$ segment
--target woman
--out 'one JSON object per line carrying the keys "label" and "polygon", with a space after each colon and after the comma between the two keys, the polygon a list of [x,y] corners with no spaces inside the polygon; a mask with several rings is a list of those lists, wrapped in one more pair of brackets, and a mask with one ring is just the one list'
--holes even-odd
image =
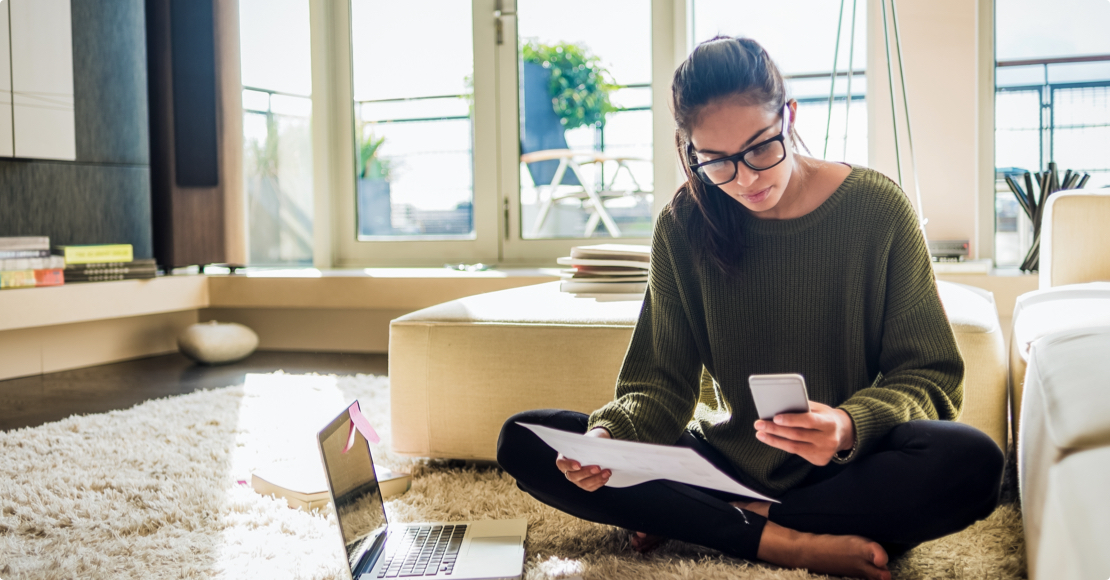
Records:
{"label": "woman", "polygon": [[[783,78],[767,54],[753,39],[720,37],[699,45],[674,74],[673,91],[677,146],[688,180],[659,216],[653,232],[650,283],[616,387],[615,400],[590,414],[542,409],[519,414],[506,421],[498,443],[498,461],[523,490],[545,503],[581,518],[636,530],[632,546],[643,551],[664,536],[698,544],[735,556],[841,576],[889,579],[888,559],[926,541],[956,532],[989,515],[997,505],[1003,466],[1003,453],[985,433],[954,421],[962,408],[964,364],[937,293],[929,257],[915,213],[899,187],[876,171],[804,157],[793,150],[797,103],[786,96]],[[772,503],[664,480],[623,488],[605,487],[611,471],[559,455],[517,422],[538,424],[597,437],[689,446],[743,484],[782,502]],[[750,374],[801,373],[806,379],[811,411],[777,415],[773,421],[758,421],[747,381]]]}

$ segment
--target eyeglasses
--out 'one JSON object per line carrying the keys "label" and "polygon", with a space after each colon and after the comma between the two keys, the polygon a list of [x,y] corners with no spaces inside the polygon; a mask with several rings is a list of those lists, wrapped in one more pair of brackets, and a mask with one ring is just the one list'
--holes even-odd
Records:
{"label": "eyeglasses", "polygon": [[[782,127],[779,135],[761,142],[736,154],[712,160],[702,163],[691,165],[691,170],[695,172],[702,181],[710,185],[718,186],[734,180],[738,171],[738,163],[742,162],[749,168],[755,171],[763,171],[779,165],[785,158],[785,139],[787,124],[789,104],[786,104],[782,114],[783,118]],[[691,146],[691,158],[693,153]]]}

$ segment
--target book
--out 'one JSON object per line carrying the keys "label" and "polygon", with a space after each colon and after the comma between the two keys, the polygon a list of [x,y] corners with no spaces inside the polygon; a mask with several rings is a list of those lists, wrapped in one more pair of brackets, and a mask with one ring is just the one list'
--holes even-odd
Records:
{"label": "book", "polygon": [[60,256],[48,256],[41,257],[9,258],[0,258],[0,270],[17,270],[58,269],[65,268],[64,258]]}
{"label": "book", "polygon": [[154,260],[137,260],[132,262],[110,263],[98,263],[67,265],[66,270],[67,277],[75,278],[77,277],[111,275],[138,275],[142,277],[153,277],[157,272],[157,267]]}
{"label": "book", "polygon": [[144,269],[156,269],[157,265],[155,259],[136,259],[131,261],[121,262],[106,262],[86,263],[72,264],[66,265],[67,271],[83,271],[101,269],[121,268]]}
{"label": "book", "polygon": [[574,293],[575,298],[592,298],[599,302],[624,301],[642,301],[645,296],[643,293]]}
{"label": "book", "polygon": [[560,283],[560,290],[564,292],[577,293],[620,293],[633,294],[631,293],[643,294],[646,290],[647,286],[647,282],[600,282],[592,281],[588,282],[574,281],[564,281]]}
{"label": "book", "polygon": [[0,250],[0,259],[17,259],[40,258],[49,257],[51,254],[49,250]]}
{"label": "book", "polygon": [[625,281],[632,281],[642,279],[647,280],[647,274],[641,268],[603,268],[577,267],[575,268],[560,270],[560,276],[565,279],[628,279]]}
{"label": "book", "polygon": [[55,268],[51,269],[39,269],[33,270],[35,279],[35,286],[38,287],[63,285],[64,281],[64,270],[60,268]]}
{"label": "book", "polygon": [[650,246],[644,245],[614,244],[598,244],[587,246],[576,246],[571,249],[571,258],[614,260],[628,260],[640,262],[650,262]]}
{"label": "book", "polygon": [[27,288],[36,286],[34,270],[18,270],[0,271],[0,289]]}
{"label": "book", "polygon": [[[310,511],[324,507],[330,500],[326,478],[322,465],[314,465],[310,467],[303,462],[293,461],[283,461],[261,468],[252,473],[251,486],[257,493],[286,499],[290,507]],[[411,488],[411,475],[375,465],[375,471],[383,499],[402,494]]]}
{"label": "book", "polygon": [[26,236],[22,237],[0,237],[0,251],[49,251],[50,247],[49,242],[49,238],[45,236]]}
{"label": "book", "polygon": [[108,244],[106,245],[79,245],[55,246],[54,250],[55,254],[64,256],[66,264],[105,263],[112,262],[131,262],[133,258],[133,249],[131,244]]}
{"label": "book", "polygon": [[51,269],[38,269],[8,270],[0,271],[0,289],[25,288],[62,285],[64,281],[64,270],[59,268]]}
{"label": "book", "polygon": [[633,268],[645,271],[649,269],[649,262],[631,259],[599,259],[583,258],[561,257],[556,260],[558,264],[578,267],[585,266],[597,266],[614,267]]}
{"label": "book", "polygon": [[142,272],[118,273],[86,274],[75,274],[65,273],[65,279],[67,283],[99,282],[106,281],[149,279],[157,278],[157,272],[153,270]]}

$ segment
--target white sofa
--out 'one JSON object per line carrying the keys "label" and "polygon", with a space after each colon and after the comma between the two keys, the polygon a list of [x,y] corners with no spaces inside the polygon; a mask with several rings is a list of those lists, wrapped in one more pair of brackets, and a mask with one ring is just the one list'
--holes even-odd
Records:
{"label": "white sofa", "polygon": [[[589,413],[612,399],[616,379],[641,307],[641,301],[603,302],[580,298],[558,291],[558,281],[464,298],[410,313],[390,323],[389,375],[391,384],[392,450],[408,456],[495,460],[497,438],[504,421],[515,413],[536,408],[563,408]],[[965,402],[960,421],[983,430],[1005,450],[1007,445],[1007,383],[1005,347],[992,294],[983,290],[940,281],[937,286],[966,362]]]}
{"label": "white sofa", "polygon": [[1110,579],[1110,431],[1110,226],[1110,190],[1058,192],[1046,204],[1042,227],[1039,290],[1021,296],[1016,302],[1010,351],[1011,391],[1017,447],[1019,491],[1022,507],[1030,579]]}

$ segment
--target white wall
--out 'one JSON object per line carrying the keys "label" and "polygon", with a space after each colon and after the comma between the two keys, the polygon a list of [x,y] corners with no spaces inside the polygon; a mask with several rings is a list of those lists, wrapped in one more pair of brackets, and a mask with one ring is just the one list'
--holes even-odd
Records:
{"label": "white wall", "polygon": [[[983,135],[980,126],[981,74],[990,74],[981,70],[979,16],[982,0],[940,0],[907,2],[903,0],[897,4],[906,85],[924,214],[927,219],[926,234],[930,240],[966,239],[971,241],[970,253],[974,257],[980,251],[978,239],[982,166],[993,167],[980,159],[991,149],[980,147],[980,139],[993,139],[991,134]],[[898,179],[891,115],[891,106],[880,0],[868,0],[868,58],[869,166],[894,179]],[[894,84],[899,121],[899,142],[903,168],[902,185],[913,201],[915,194],[913,169],[906,129],[893,25],[888,25],[894,68]]]}

